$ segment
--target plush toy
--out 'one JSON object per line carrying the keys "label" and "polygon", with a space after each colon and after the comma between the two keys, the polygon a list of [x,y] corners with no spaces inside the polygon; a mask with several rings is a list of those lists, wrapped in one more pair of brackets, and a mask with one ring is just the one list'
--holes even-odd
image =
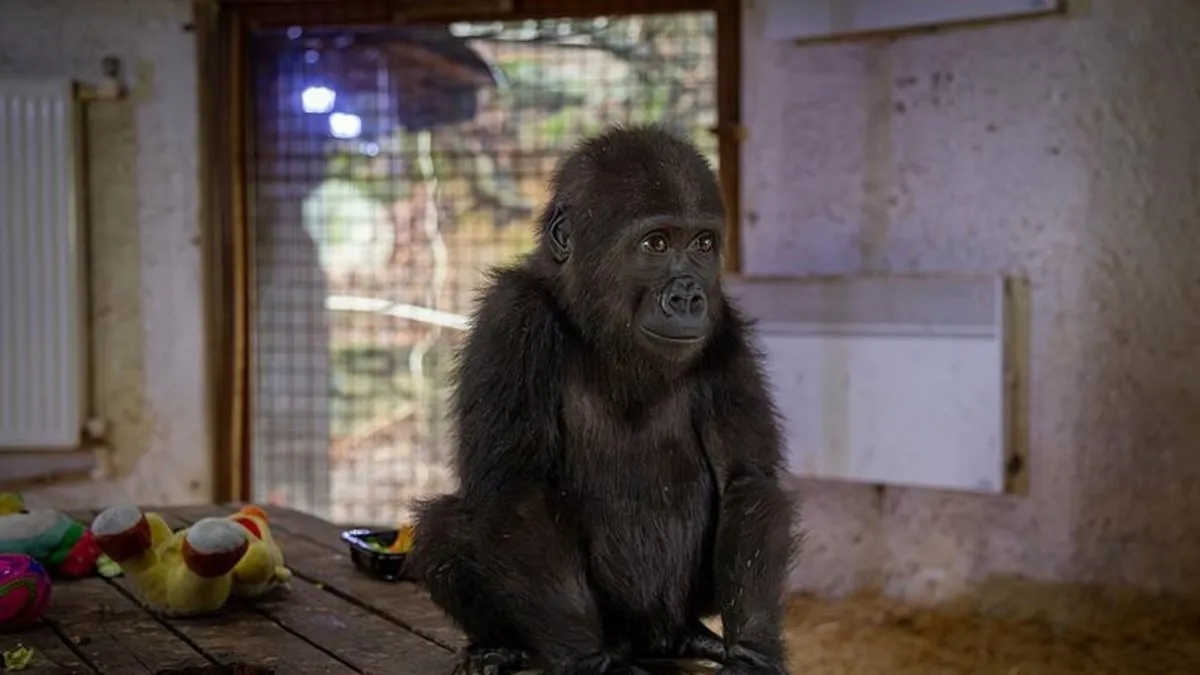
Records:
{"label": "plush toy", "polygon": [[258,507],[248,506],[225,518],[205,518],[178,532],[172,532],[161,516],[152,512],[144,513],[134,506],[113,506],[97,515],[91,526],[99,548],[135,582],[142,601],[151,610],[170,616],[190,616],[210,613],[221,609],[230,596],[252,599],[263,595],[290,579],[292,573],[284,566],[282,553],[271,537],[266,513]]}
{"label": "plush toy", "polygon": [[32,557],[21,554],[0,554],[0,631],[27,627],[37,622],[42,616],[49,603],[51,595],[51,582],[48,571]]}
{"label": "plush toy", "polygon": [[[234,582],[231,594],[241,598],[251,599],[263,596],[291,578],[291,571],[285,566],[282,551],[271,535],[268,514],[259,507],[249,504],[227,518],[247,529],[251,536],[250,545],[245,555],[234,569]],[[254,570],[273,570],[272,575],[253,572]]]}
{"label": "plush toy", "polygon": [[89,530],[80,522],[55,509],[41,509],[27,510],[20,495],[16,493],[0,493],[0,553],[24,554],[33,557],[49,571],[64,577],[81,577],[89,575],[95,569],[100,553]]}

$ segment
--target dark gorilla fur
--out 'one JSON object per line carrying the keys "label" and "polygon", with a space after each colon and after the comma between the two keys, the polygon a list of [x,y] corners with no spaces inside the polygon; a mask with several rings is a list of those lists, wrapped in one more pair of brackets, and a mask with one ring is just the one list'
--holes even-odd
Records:
{"label": "dark gorilla fur", "polygon": [[[729,302],[720,283],[724,207],[712,168],[691,143],[656,127],[616,128],[583,142],[560,163],[552,181],[552,198],[542,215],[537,249],[517,265],[494,271],[459,357],[453,409],[459,491],[419,504],[411,564],[435,601],[466,633],[470,643],[457,672],[492,674],[539,666],[556,675],[642,673],[661,660],[699,658],[719,661],[725,674],[786,673],[781,628],[785,576],[793,553],[792,503],[780,484],[782,437],[746,321]],[[699,619],[720,614],[724,636],[707,631]]]}

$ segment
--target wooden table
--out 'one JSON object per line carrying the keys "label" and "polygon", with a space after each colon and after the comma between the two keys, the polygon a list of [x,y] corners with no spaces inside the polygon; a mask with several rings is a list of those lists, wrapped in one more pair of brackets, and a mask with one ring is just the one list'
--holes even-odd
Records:
{"label": "wooden table", "polygon": [[[56,581],[51,609],[42,625],[27,632],[0,634],[0,652],[22,645],[32,648],[37,655],[22,675],[314,675],[449,675],[464,638],[415,584],[379,582],[355,569],[339,536],[342,528],[306,514],[278,507],[269,509],[272,530],[295,576],[287,590],[250,605],[232,604],[216,616],[167,620],[148,613],[131,596],[127,578]],[[182,527],[203,517],[233,513],[238,505],[157,509],[173,527]],[[91,513],[74,513],[76,517],[90,523]],[[241,669],[237,665],[257,666],[265,670]]]}

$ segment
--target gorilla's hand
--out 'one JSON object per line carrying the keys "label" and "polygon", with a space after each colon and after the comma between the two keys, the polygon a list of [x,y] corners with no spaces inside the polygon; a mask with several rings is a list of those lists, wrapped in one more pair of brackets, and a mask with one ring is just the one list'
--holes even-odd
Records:
{"label": "gorilla's hand", "polygon": [[789,675],[787,668],[780,658],[766,653],[751,646],[740,644],[727,649],[727,655],[722,669],[718,671],[718,675]]}

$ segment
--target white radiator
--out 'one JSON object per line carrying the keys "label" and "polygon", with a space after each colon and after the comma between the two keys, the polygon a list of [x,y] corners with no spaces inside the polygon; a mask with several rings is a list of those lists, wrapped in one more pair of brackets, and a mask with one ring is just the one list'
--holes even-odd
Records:
{"label": "white radiator", "polygon": [[81,189],[80,114],[70,79],[28,79],[0,77],[0,448],[43,449],[78,449],[86,410],[86,318],[83,287],[84,255],[81,222]]}
{"label": "white radiator", "polygon": [[1008,467],[1022,465],[1015,407],[1022,387],[1016,340],[1007,309],[1010,288],[1006,278],[985,276],[893,276],[801,279],[744,279],[731,281],[728,288],[746,312],[759,322],[757,331],[767,373],[782,417],[790,470],[797,476],[878,484],[993,493],[1006,491],[1015,479]]}

